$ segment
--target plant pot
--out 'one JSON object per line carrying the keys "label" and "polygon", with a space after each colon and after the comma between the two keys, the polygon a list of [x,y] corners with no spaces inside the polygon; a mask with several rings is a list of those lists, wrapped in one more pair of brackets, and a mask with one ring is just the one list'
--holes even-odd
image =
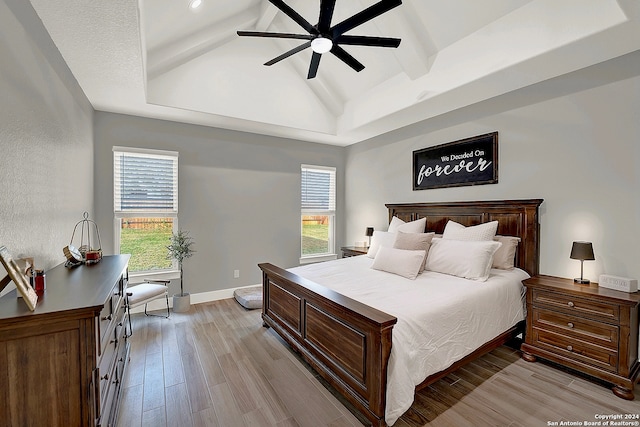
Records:
{"label": "plant pot", "polygon": [[190,295],[191,294],[187,293],[182,294],[173,294],[173,312],[177,312],[180,313],[189,311],[190,307]]}

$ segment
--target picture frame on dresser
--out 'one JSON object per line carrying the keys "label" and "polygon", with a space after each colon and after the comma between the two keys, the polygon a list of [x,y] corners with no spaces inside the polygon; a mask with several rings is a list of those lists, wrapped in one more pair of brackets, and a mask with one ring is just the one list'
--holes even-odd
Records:
{"label": "picture frame on dresser", "polygon": [[11,281],[13,281],[20,295],[31,312],[34,311],[38,300],[38,296],[35,291],[31,286],[27,277],[18,266],[6,246],[0,246],[0,261],[9,275],[0,281],[0,291]]}

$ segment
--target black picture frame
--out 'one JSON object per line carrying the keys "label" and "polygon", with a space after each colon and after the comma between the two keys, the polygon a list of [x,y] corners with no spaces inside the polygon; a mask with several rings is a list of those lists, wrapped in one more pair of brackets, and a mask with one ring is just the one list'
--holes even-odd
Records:
{"label": "black picture frame", "polygon": [[492,184],[498,183],[498,133],[497,131],[418,150],[413,151],[413,190],[420,190],[453,187]]}

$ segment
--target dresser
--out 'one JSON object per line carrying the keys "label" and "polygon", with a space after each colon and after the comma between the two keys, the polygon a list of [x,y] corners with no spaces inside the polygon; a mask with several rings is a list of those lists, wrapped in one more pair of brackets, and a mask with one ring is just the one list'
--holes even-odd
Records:
{"label": "dresser", "polygon": [[84,265],[70,269],[60,265],[46,272],[46,290],[39,298],[35,311],[29,311],[23,301],[17,297],[15,290],[0,298],[0,404],[1,408],[0,426],[115,426],[122,382],[129,356],[129,335],[126,300],[129,255],[104,256],[101,261],[92,265]]}
{"label": "dresser", "polygon": [[613,385],[612,392],[619,397],[630,400],[634,399],[634,384],[640,372],[640,364],[638,360],[638,346],[640,294],[623,292],[600,287],[593,283],[586,285],[575,284],[573,280],[548,276],[536,276],[524,281],[526,288],[527,322],[525,341],[521,346],[522,356],[525,360],[533,362],[540,357],[600,379]]}

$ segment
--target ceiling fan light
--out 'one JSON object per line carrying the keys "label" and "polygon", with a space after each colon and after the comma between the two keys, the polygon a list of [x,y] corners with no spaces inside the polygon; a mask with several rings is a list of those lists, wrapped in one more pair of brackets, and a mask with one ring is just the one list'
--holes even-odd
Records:
{"label": "ceiling fan light", "polygon": [[189,4],[189,8],[192,9],[196,9],[202,4],[202,0],[190,0]]}
{"label": "ceiling fan light", "polygon": [[311,47],[314,52],[321,54],[328,52],[332,49],[334,43],[330,39],[322,37],[317,37],[311,41]]}

